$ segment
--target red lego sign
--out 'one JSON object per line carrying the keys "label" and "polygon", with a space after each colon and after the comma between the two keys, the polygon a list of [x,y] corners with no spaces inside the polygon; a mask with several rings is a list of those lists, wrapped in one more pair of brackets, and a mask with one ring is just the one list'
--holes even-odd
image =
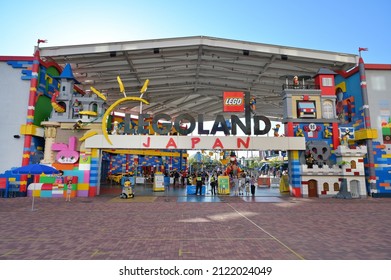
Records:
{"label": "red lego sign", "polygon": [[245,107],[244,94],[243,92],[224,92],[223,95],[223,112],[243,112]]}

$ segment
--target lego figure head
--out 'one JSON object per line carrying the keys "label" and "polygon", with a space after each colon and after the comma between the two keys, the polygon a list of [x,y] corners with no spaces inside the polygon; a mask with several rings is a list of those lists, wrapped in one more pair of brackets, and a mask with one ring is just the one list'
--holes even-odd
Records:
{"label": "lego figure head", "polygon": [[76,145],[77,139],[75,136],[73,136],[69,138],[69,145],[67,145],[63,143],[53,143],[52,148],[53,151],[58,151],[56,158],[57,162],[67,164],[73,164],[77,162],[79,158],[79,153],[76,149]]}
{"label": "lego figure head", "polygon": [[230,156],[230,162],[232,163],[236,163],[236,155],[234,151],[231,151]]}

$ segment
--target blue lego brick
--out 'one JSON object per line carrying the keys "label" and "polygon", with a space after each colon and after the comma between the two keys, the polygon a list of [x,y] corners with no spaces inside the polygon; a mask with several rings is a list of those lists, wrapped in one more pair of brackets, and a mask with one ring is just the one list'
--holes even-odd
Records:
{"label": "blue lego brick", "polygon": [[24,80],[31,80],[32,75],[32,71],[30,70],[22,70],[22,75],[24,76],[21,76],[21,79]]}
{"label": "blue lego brick", "polygon": [[99,167],[97,166],[99,165],[91,165],[90,168],[91,173],[95,173],[98,172]]}
{"label": "blue lego brick", "polygon": [[90,183],[92,184],[96,184],[98,182],[98,178],[97,174],[91,174],[90,177]]}
{"label": "blue lego brick", "polygon": [[78,182],[84,182],[84,170],[64,170],[64,176],[74,176],[78,177]]}
{"label": "blue lego brick", "polygon": [[41,190],[40,193],[40,197],[52,197],[52,190]]}
{"label": "blue lego brick", "polygon": [[292,178],[292,182],[291,180],[293,186],[297,186],[301,185],[301,179],[298,179]]}
{"label": "blue lego brick", "polygon": [[31,61],[7,61],[7,64],[12,66],[12,67],[16,69],[21,68],[25,68],[32,67],[30,66],[34,63]]}

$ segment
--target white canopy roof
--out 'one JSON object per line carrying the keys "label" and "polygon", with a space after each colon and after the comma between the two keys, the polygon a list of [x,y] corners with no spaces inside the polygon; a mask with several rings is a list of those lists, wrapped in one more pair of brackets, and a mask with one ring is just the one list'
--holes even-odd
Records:
{"label": "white canopy roof", "polygon": [[[283,114],[281,91],[286,79],[282,76],[292,75],[313,77],[322,66],[334,71],[350,69],[358,63],[358,55],[272,45],[200,36],[190,37],[81,45],[46,47],[42,47],[40,52],[42,59],[55,61],[62,66],[70,62],[75,77],[81,84],[77,85],[86,91],[92,86],[107,95],[109,105],[123,96],[119,91],[117,76],[121,77],[125,87],[127,96],[140,97],[140,90],[146,79],[150,80],[148,89],[143,97],[151,103],[143,106],[143,113],[166,113],[174,117],[182,113],[188,113],[194,116],[204,114],[204,120],[214,120],[216,114],[222,114],[222,96],[224,91],[245,91],[257,98],[256,110],[257,114],[279,119]],[[140,110],[138,102],[120,105],[116,111],[138,114]]]}

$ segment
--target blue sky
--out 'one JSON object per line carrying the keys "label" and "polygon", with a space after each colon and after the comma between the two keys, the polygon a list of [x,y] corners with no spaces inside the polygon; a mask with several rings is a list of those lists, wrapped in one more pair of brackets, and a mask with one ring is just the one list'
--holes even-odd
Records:
{"label": "blue sky", "polygon": [[346,53],[357,54],[359,46],[370,49],[362,55],[366,63],[378,63],[391,64],[391,33],[391,0],[356,1],[350,0],[307,1],[303,0],[289,1],[251,0],[142,0],[80,1],[71,0],[58,2],[45,0],[32,1],[28,0],[10,1],[0,1],[0,27],[1,33],[0,56],[8,55],[23,56],[32,55],[38,38],[48,40],[47,46],[54,46],[164,38],[195,36],[199,35],[261,43]]}

